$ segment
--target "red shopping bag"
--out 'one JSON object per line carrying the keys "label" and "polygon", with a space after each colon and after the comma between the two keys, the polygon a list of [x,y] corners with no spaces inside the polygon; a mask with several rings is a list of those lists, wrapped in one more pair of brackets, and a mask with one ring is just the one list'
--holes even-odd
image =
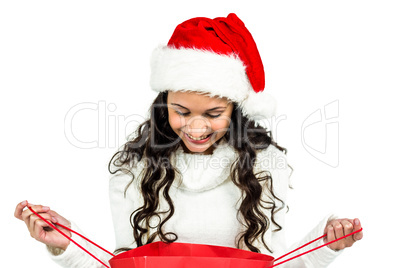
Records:
{"label": "red shopping bag", "polygon": [[[287,259],[280,262],[278,261],[304,247],[325,237],[326,235],[321,236],[278,258],[274,258],[268,255],[233,248],[217,246],[182,243],[173,243],[167,244],[163,242],[154,242],[128,251],[117,255],[111,253],[80,234],[63,225],[56,223],[58,225],[81,237],[113,256],[109,261],[111,268],[212,268],[244,268],[248,267],[259,268],[270,268],[289,261],[311,252],[359,232],[363,230],[362,228],[344,236]],[[37,213],[30,207],[28,207],[33,213],[43,220],[53,228],[106,267],[110,267],[57,228],[55,225],[45,219]]]}
{"label": "red shopping bag", "polygon": [[112,258],[109,262],[112,268],[155,268],[159,267],[170,268],[241,268],[249,267],[258,268],[265,268],[273,265],[274,258],[270,256],[243,250],[233,248],[208,245],[181,243],[172,243],[168,244],[161,242],[154,242],[120,254]]}

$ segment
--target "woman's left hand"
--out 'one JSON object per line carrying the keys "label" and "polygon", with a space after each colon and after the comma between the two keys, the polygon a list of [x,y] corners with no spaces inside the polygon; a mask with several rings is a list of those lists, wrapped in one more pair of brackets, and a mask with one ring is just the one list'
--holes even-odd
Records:
{"label": "woman's left hand", "polygon": [[[345,235],[349,234],[362,228],[361,225],[360,220],[356,218],[357,219],[335,219],[328,222],[324,232],[327,236],[323,239],[325,243],[330,242]],[[363,238],[363,233],[362,231],[350,236],[328,245],[329,248],[336,251],[341,250],[347,247],[351,247],[355,242]]]}

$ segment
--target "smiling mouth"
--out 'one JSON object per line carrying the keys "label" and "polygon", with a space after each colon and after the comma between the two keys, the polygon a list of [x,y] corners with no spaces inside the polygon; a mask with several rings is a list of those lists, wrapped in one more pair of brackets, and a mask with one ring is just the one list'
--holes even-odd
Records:
{"label": "smiling mouth", "polygon": [[199,141],[204,140],[210,137],[213,133],[200,137],[196,138],[198,137],[193,137],[193,136],[187,133],[184,134],[186,135],[191,139],[197,141]]}

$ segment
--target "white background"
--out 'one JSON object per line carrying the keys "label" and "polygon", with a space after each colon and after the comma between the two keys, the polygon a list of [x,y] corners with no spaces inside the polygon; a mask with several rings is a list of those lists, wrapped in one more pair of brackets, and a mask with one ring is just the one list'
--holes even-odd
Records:
{"label": "white background", "polygon": [[[400,150],[401,83],[402,65],[401,39],[402,11],[399,1],[235,1],[64,1],[2,1],[0,5],[1,168],[0,197],[3,210],[1,214],[1,252],[3,260],[12,262],[12,267],[56,267],[46,256],[45,247],[31,238],[24,224],[13,217],[15,205],[24,200],[47,205],[78,224],[86,235],[110,250],[114,250],[114,237],[108,201],[108,161],[146,111],[155,95],[149,88],[149,57],[153,48],[162,43],[166,43],[177,24],[192,17],[203,16],[212,18],[234,12],[243,20],[255,39],[265,66],[268,89],[278,100],[278,114],[283,119],[275,125],[275,137],[279,144],[287,148],[289,161],[295,170],[292,177],[293,188],[290,192],[290,211],[287,223],[289,244],[301,238],[327,214],[334,213],[344,217],[360,217],[364,228],[364,239],[345,251],[330,267],[391,267],[399,264],[398,255],[401,195],[399,189],[401,177]],[[331,118],[311,125],[305,123],[327,106]],[[65,125],[77,105],[91,105],[98,109],[79,112]],[[78,145],[77,141],[98,142],[92,149]],[[77,140],[70,139],[67,133],[73,133]]]}

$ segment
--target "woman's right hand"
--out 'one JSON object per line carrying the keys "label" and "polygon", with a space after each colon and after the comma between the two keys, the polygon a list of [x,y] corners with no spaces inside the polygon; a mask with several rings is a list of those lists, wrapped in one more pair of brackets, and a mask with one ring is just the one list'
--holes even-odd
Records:
{"label": "woman's right hand", "polygon": [[[30,210],[29,211],[28,206],[31,208],[45,219],[53,223],[59,223],[68,227],[72,224],[66,219],[54,211],[50,210],[50,208],[45,206],[29,204],[27,201],[23,201],[16,206],[15,213],[15,217],[20,220],[24,221],[32,237],[41,242],[51,247],[57,248],[65,250],[69,246],[70,241],[52,228],[44,221],[37,216]],[[58,227],[60,230],[70,237],[71,237],[71,232],[61,227]]]}

